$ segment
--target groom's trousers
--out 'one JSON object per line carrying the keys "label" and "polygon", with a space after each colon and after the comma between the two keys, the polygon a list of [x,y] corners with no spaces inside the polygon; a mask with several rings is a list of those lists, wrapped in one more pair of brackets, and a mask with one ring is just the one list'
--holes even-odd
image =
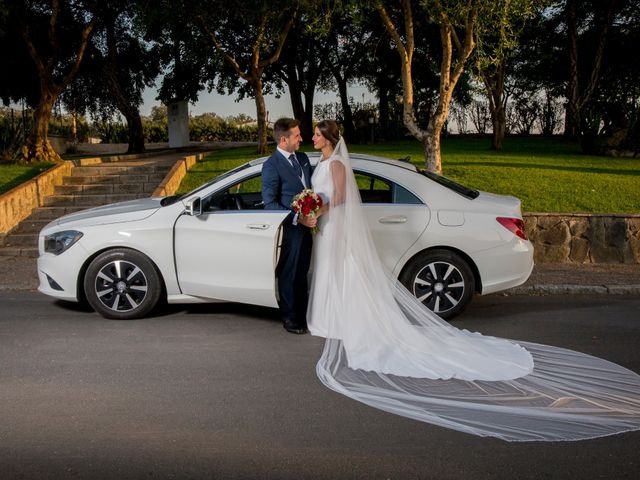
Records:
{"label": "groom's trousers", "polygon": [[283,321],[306,327],[306,314],[308,302],[308,291],[307,276],[310,265],[313,239],[310,229],[302,225],[293,225],[286,219],[283,225],[283,237],[280,255],[276,271],[278,279],[279,305]]}

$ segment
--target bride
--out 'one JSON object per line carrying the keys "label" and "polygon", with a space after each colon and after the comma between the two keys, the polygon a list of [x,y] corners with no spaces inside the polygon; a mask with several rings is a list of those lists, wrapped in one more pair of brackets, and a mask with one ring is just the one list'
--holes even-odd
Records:
{"label": "bride", "polygon": [[578,440],[640,429],[640,376],[620,366],[592,356],[560,348],[492,337],[457,329],[433,314],[384,269],[375,249],[364,215],[348,152],[335,121],[323,120],[315,128],[314,147],[323,153],[312,177],[313,188],[325,201],[318,220],[319,232],[314,238],[313,261],[314,269],[307,317],[310,333],[327,339],[316,369],[320,380],[329,388],[374,407],[418,420],[482,436],[492,436],[511,441],[552,440]]}

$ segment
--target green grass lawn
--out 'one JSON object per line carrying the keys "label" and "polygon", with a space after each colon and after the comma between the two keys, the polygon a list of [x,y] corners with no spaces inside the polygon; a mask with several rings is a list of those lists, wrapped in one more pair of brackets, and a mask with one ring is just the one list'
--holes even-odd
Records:
{"label": "green grass lawn", "polygon": [[[576,146],[565,143],[559,140],[535,137],[523,138],[507,138],[503,151],[497,152],[490,150],[490,140],[486,138],[460,138],[454,137],[442,139],[442,159],[444,175],[469,187],[495,193],[513,195],[521,199],[523,212],[563,212],[614,213],[640,213],[640,159],[590,156],[581,154]],[[181,184],[179,192],[183,193],[240,164],[257,157],[254,147],[248,147],[215,152],[192,168]],[[395,159],[410,156],[412,163],[424,169],[422,145],[414,140],[404,140],[375,145],[351,145],[349,151],[379,155]],[[311,146],[305,145],[302,150],[311,151]]]}
{"label": "green grass lawn", "polygon": [[4,164],[0,164],[0,194],[4,193],[34,177],[52,167],[55,163],[38,163],[36,164],[24,165]]}

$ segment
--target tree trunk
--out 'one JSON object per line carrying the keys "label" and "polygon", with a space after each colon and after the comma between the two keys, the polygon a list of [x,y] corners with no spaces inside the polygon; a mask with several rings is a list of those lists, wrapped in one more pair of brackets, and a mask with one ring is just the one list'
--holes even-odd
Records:
{"label": "tree trunk", "polygon": [[129,138],[128,150],[127,153],[141,153],[145,152],[145,147],[144,132],[141,117],[137,109],[131,108],[125,116],[127,122]]}
{"label": "tree trunk", "polygon": [[502,150],[505,135],[506,127],[505,110],[503,105],[500,105],[496,111],[491,112],[493,133],[492,138],[492,149],[497,151]]}
{"label": "tree trunk", "polygon": [[[299,82],[296,78],[295,80],[291,79],[288,84],[292,109],[294,118],[301,120],[304,115],[304,111],[305,111],[302,99],[302,93],[300,87]],[[303,139],[306,141],[310,140],[311,137],[305,136],[309,134],[303,128],[301,123],[300,128]]]}
{"label": "tree trunk", "polygon": [[55,152],[48,139],[48,128],[53,106],[59,94],[46,88],[42,84],[41,91],[41,98],[34,112],[34,122],[33,127],[28,137],[23,154],[23,159],[27,162],[61,162],[61,157]]}
{"label": "tree trunk", "polygon": [[497,150],[502,149],[506,128],[505,100],[504,93],[504,83],[506,62],[503,58],[496,66],[481,71],[482,78],[485,85],[488,101],[489,99],[489,107],[492,125],[492,149]]}
{"label": "tree trunk", "polygon": [[[305,107],[302,116],[300,117],[301,123],[301,132],[303,132],[303,139],[311,143],[314,132],[313,123],[313,112],[315,88],[315,82],[308,82],[306,90],[303,92],[305,99],[304,103]],[[304,132],[309,136],[307,140],[304,136]]]}
{"label": "tree trunk", "polygon": [[426,169],[431,172],[441,175],[442,173],[441,150],[441,133],[445,122],[442,118],[442,116],[434,115],[430,120],[423,138],[423,142],[426,162]]}
{"label": "tree trunk", "polygon": [[388,136],[389,122],[389,91],[385,85],[379,84],[378,89],[378,95],[379,101],[378,105],[379,121],[379,128],[382,136]]}
{"label": "tree trunk", "polygon": [[127,153],[143,153],[145,149],[144,134],[140,114],[137,108],[129,100],[127,96],[123,93],[117,77],[116,69],[116,65],[110,65],[102,70],[109,89],[115,100],[116,106],[125,118],[127,122],[129,140]]}
{"label": "tree trunk", "polygon": [[344,135],[346,140],[351,142],[355,141],[355,130],[352,111],[349,102],[347,87],[347,82],[339,76],[334,74],[338,87],[339,94],[343,112],[343,121]]}
{"label": "tree trunk", "polygon": [[119,77],[117,40],[115,29],[115,21],[113,18],[106,28],[108,52],[105,65],[102,70],[110,92],[114,97],[118,109],[126,119],[127,123],[129,140],[127,153],[143,153],[145,149],[144,135],[143,131],[141,118],[137,106],[133,105],[128,97],[123,91],[120,78]]}
{"label": "tree trunk", "polygon": [[582,115],[584,106],[589,102],[598,83],[609,28],[612,24],[617,4],[617,0],[609,0],[604,19],[597,19],[602,26],[599,36],[595,52],[589,52],[589,58],[593,58],[593,64],[589,76],[581,87],[578,64],[578,32],[579,28],[577,18],[578,0],[568,0],[565,9],[569,46],[569,60],[568,101],[566,112],[565,131],[565,136],[572,140],[576,140],[580,137],[582,128]]}
{"label": "tree trunk", "polygon": [[267,136],[266,113],[266,107],[263,92],[263,86],[260,73],[251,83],[253,89],[256,107],[258,130],[258,148],[257,153],[262,155],[267,153]]}

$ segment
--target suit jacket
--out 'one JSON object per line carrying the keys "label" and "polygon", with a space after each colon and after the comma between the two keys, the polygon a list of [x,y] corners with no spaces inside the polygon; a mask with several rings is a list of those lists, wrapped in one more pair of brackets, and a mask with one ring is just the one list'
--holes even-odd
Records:
{"label": "suit jacket", "polygon": [[[291,210],[291,204],[293,197],[303,190],[304,186],[288,159],[283,156],[277,149],[268,160],[263,164],[262,171],[262,198],[265,210]],[[296,156],[301,167],[308,188],[311,188],[311,175],[312,171],[308,156],[302,152],[296,152]]]}

